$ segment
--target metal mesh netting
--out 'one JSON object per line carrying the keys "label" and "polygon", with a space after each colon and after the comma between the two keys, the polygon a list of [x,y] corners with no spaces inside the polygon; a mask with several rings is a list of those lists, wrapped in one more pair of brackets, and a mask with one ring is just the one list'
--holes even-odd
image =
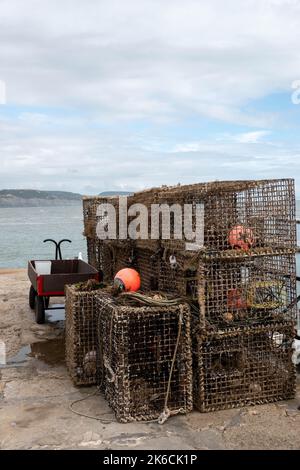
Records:
{"label": "metal mesh netting", "polygon": [[[104,379],[103,386],[107,400],[114,411],[118,420],[124,422],[158,419],[165,410],[165,401],[167,396],[167,406],[171,414],[184,413],[192,410],[192,364],[190,330],[190,315],[189,308],[186,304],[169,307],[157,307],[122,305],[108,295],[100,294],[96,297],[99,313],[99,349],[101,353],[104,370],[103,375]],[[170,380],[170,389],[168,395],[168,384]]]}
{"label": "metal mesh netting", "polygon": [[114,241],[93,239],[87,238],[88,254],[88,262],[102,273],[103,277],[103,281],[108,283],[112,281],[116,273],[121,269],[132,266],[134,263],[134,249],[131,242],[122,242]]}
{"label": "metal mesh netting", "polygon": [[[148,212],[148,240],[134,240],[136,247],[157,251],[159,242],[163,247],[178,251],[198,251],[203,245],[206,256],[225,257],[251,256],[256,253],[267,254],[271,251],[296,250],[295,191],[293,179],[279,179],[277,180],[215,182],[181,186],[155,188],[146,191],[138,192],[127,198],[128,209],[134,204],[143,204]],[[95,247],[89,251],[96,250],[97,243],[96,226],[101,217],[97,216],[97,207],[102,203],[109,203],[114,206],[116,215],[116,237],[119,237],[118,229],[119,225],[119,208],[125,198],[111,197],[85,197],[83,201],[85,234],[90,240],[94,240]],[[174,205],[178,205],[180,214],[179,223],[182,239],[178,240],[174,239],[174,232],[176,213],[169,209]],[[152,217],[151,204],[165,206],[164,212],[165,218],[160,214],[159,219]],[[191,232],[197,230],[200,239],[196,239],[196,245],[185,243],[190,241],[185,231],[190,227]],[[162,232],[162,223],[163,219],[166,226],[170,225],[170,234]],[[151,240],[151,227],[158,236],[158,240]],[[134,217],[129,215],[127,219],[127,228]],[[185,205],[190,206],[191,212],[185,212]],[[196,218],[196,207],[201,208]]]}
{"label": "metal mesh netting", "polygon": [[106,241],[105,244],[109,246],[113,253],[113,272],[114,276],[120,270],[127,267],[132,267],[135,259],[134,254],[134,249],[132,243],[125,241],[121,243],[117,243]]}
{"label": "metal mesh netting", "polygon": [[114,265],[114,256],[113,251],[110,245],[105,243],[102,241],[97,239],[87,238],[87,244],[88,262],[100,272],[104,282],[109,282],[113,279]]}
{"label": "metal mesh netting", "polygon": [[107,283],[111,282],[118,271],[124,268],[129,267],[137,269],[141,276],[141,289],[145,291],[158,289],[158,281],[160,265],[160,251],[155,252],[151,250],[136,247],[135,243],[127,241],[123,242],[109,241],[110,240],[102,241],[87,238],[88,250],[88,259],[89,263],[103,273],[103,281]]}
{"label": "metal mesh netting", "polygon": [[109,196],[105,197],[99,196],[94,196],[88,197],[86,195],[83,199],[83,206],[84,228],[84,235],[92,239],[97,239],[96,228],[97,230],[97,223],[101,220],[107,220],[107,216],[97,216],[97,210],[100,204],[111,204],[115,207],[116,213],[116,220],[118,223],[118,206],[119,200],[118,196]]}
{"label": "metal mesh netting", "polygon": [[[234,247],[247,250],[252,247],[261,248],[271,247],[286,248],[296,248],[295,194],[294,181],[290,179],[277,179],[279,180],[241,181],[206,183],[168,188],[157,192],[156,197],[160,204],[190,204],[192,208],[192,229],[196,229],[195,211],[197,205],[202,209],[203,216],[204,247],[216,251],[230,250]],[[176,249],[185,249],[186,239],[181,240],[166,240],[162,242],[167,246],[172,246]],[[242,228],[236,230],[237,226]],[[201,226],[197,229],[201,230]]]}
{"label": "metal mesh netting", "polygon": [[97,208],[100,202],[106,202],[106,200],[96,196],[91,197],[83,197],[83,207],[84,229],[84,236],[85,236],[91,239],[97,239],[96,230],[97,223],[96,216]]}
{"label": "metal mesh netting", "polygon": [[198,276],[198,259],[194,259],[193,257],[181,253],[177,253],[165,249],[161,251],[160,267],[158,281],[158,286],[159,290],[163,291],[176,293],[177,295],[190,298],[191,300],[198,301],[198,287],[199,283]]}
{"label": "metal mesh netting", "polygon": [[252,257],[240,260],[216,260],[204,263],[200,262],[198,269],[198,279],[197,284],[198,296],[201,318],[225,326],[236,321],[246,323],[255,320],[269,322],[295,319],[297,311],[296,274],[296,262],[294,254],[277,256]]}
{"label": "metal mesh netting", "polygon": [[155,252],[151,250],[140,248],[135,248],[134,253],[134,263],[133,268],[137,269],[141,277],[141,289],[144,291],[154,291],[158,290],[158,283],[160,268],[160,252]]}
{"label": "metal mesh netting", "polygon": [[226,331],[208,332],[197,336],[196,347],[194,353],[194,404],[202,412],[214,411],[224,409],[291,399],[295,396],[295,368],[292,362],[292,344],[294,335],[292,323],[268,325]]}
{"label": "metal mesh netting", "polygon": [[66,286],[65,322],[66,342],[66,362],[69,373],[75,385],[91,385],[96,383],[96,361],[97,337],[97,315],[95,301],[95,295],[100,291],[86,292],[77,291],[75,286]]}
{"label": "metal mesh netting", "polygon": [[264,321],[276,321],[285,319],[289,320],[296,317],[296,259],[294,254],[287,254],[262,256],[257,253],[251,256],[232,258],[215,258],[206,257],[196,258],[190,255],[167,250],[161,250],[154,252],[140,248],[134,248],[132,244],[125,243],[122,248],[101,242],[98,253],[97,267],[105,273],[104,282],[110,282],[117,271],[125,267],[132,267],[137,269],[141,275],[142,285],[142,290],[157,290],[171,292],[199,303],[201,318],[222,324],[226,324],[236,321],[246,323],[258,319]]}
{"label": "metal mesh netting", "polygon": [[[142,232],[146,231],[147,237],[146,239],[138,238],[134,241],[137,248],[145,249],[155,252],[159,249],[160,245],[159,241],[160,237],[158,231],[158,237],[155,239],[151,239],[151,228],[153,224],[151,208],[152,205],[157,203],[156,189],[151,190],[141,191],[134,194],[128,198],[128,207],[131,211],[136,205],[142,205],[141,212],[136,214],[138,215],[140,214],[145,215],[146,213],[145,219],[147,223],[147,227],[143,227],[143,230],[139,227]],[[128,215],[128,232],[131,223],[132,223],[136,216],[134,215]]]}

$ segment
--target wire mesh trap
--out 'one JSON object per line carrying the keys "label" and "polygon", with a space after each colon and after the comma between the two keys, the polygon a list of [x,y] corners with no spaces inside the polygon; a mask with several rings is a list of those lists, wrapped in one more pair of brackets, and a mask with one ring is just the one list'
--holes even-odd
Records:
{"label": "wire mesh trap", "polygon": [[134,252],[134,262],[133,266],[139,273],[141,277],[141,290],[146,291],[154,291],[158,290],[159,286],[160,262],[160,250],[154,251],[147,249],[135,247]]}
{"label": "wire mesh trap", "polygon": [[101,204],[110,204],[115,208],[116,218],[117,223],[118,219],[119,197],[117,196],[83,196],[83,206],[84,228],[84,235],[92,239],[97,239],[97,224],[101,221],[105,226],[105,221],[107,221],[108,217],[105,213],[101,215],[97,214],[98,209]]}
{"label": "wire mesh trap", "polygon": [[113,277],[120,270],[127,267],[133,267],[135,260],[135,252],[133,242],[129,241],[125,241],[119,242],[106,240],[105,243],[110,249],[113,255]]}
{"label": "wire mesh trap", "polygon": [[[287,179],[279,180],[247,181],[240,181],[207,183],[180,187],[162,191],[157,196],[161,203],[165,202],[169,204],[175,203],[188,204],[193,208],[191,217],[193,230],[196,230],[196,220],[194,216],[197,207],[203,211],[203,238],[204,246],[208,249],[220,251],[233,249],[247,251],[252,248],[265,248],[269,247],[288,248],[295,248],[296,244],[295,195],[294,181]],[[200,224],[198,231],[202,229]]]}
{"label": "wire mesh trap", "polygon": [[140,421],[161,419],[162,423],[169,415],[180,413],[186,413],[192,410],[192,364],[190,330],[190,314],[189,307],[185,304],[162,306],[149,306],[137,304],[131,304],[126,301],[117,300],[102,293],[97,295],[97,303],[99,315],[99,342],[100,362],[103,369],[103,388],[105,392],[105,396],[120,422]]}
{"label": "wire mesh trap", "polygon": [[[294,179],[277,179],[275,180],[262,180],[215,182],[171,187],[165,186],[135,193],[127,198],[128,209],[135,204],[142,204],[148,215],[147,240],[135,240],[137,247],[156,251],[158,239],[164,247],[179,251],[198,251],[204,247],[209,252],[216,255],[220,252],[229,252],[227,256],[251,255],[251,250],[259,250],[267,254],[269,250],[296,249],[296,209]],[[100,203],[109,203],[115,207],[117,233],[118,237],[120,199],[116,196],[108,197],[85,197],[83,201],[85,236],[93,239],[97,239],[96,230],[97,224],[100,220],[108,222],[107,215],[97,215],[97,209]],[[154,217],[152,213],[153,205],[159,206],[159,217]],[[162,228],[162,221],[170,227],[169,234],[164,232]],[[127,222],[127,229],[135,215],[128,215]],[[157,235],[157,239],[150,238],[152,231]],[[197,232],[198,237],[192,241],[191,236]]]}
{"label": "wire mesh trap", "polygon": [[200,262],[198,269],[198,300],[201,319],[224,326],[237,322],[246,324],[254,321],[267,322],[273,322],[296,319],[297,310],[297,299],[296,262],[295,255],[282,255],[280,256],[272,256],[254,257],[238,260],[216,260],[205,263]]}
{"label": "wire mesh trap", "polygon": [[198,301],[198,286],[199,282],[198,277],[198,259],[191,256],[187,253],[179,253],[165,249],[161,249],[160,267],[158,281],[158,287],[160,291],[171,292],[180,296],[196,302]]}
{"label": "wire mesh trap", "polygon": [[66,286],[65,322],[66,350],[66,362],[69,373],[75,385],[89,385],[96,384],[96,377],[97,369],[96,365],[97,332],[97,314],[95,300],[95,295],[99,293],[99,290],[89,291],[78,291],[75,285],[70,286]]}
{"label": "wire mesh trap", "polygon": [[[176,210],[172,212],[171,222],[170,239],[164,240],[161,233],[162,242],[164,246],[178,250],[190,249],[194,251],[201,249],[201,244],[208,250],[214,252],[232,250],[246,252],[252,249],[285,248],[296,249],[295,193],[294,180],[290,179],[278,179],[276,180],[215,182],[173,187],[164,187],[148,193],[155,194],[155,201],[162,205],[166,204],[170,207],[175,204],[182,208],[186,205],[190,206],[191,212],[181,210],[182,222],[178,214],[176,220]],[[185,236],[184,229],[182,239],[175,239],[175,220],[186,229],[191,226],[191,231],[203,232],[203,239],[199,240],[200,246],[196,245],[188,248],[186,243],[191,241]]]}
{"label": "wire mesh trap", "polygon": [[194,353],[194,402],[197,409],[202,412],[206,412],[291,399],[295,396],[296,379],[295,368],[292,362],[292,345],[294,337],[293,324],[289,322],[280,324],[254,326],[245,328],[203,332],[197,335]]}
{"label": "wire mesh trap", "polygon": [[99,271],[100,275],[104,282],[109,282],[113,279],[114,271],[114,254],[111,246],[103,241],[98,239],[91,238],[87,238],[87,246],[88,262]]}

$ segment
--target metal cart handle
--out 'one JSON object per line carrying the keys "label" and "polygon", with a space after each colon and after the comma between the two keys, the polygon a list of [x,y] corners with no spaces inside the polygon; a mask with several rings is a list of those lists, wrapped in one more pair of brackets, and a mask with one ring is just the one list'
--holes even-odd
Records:
{"label": "metal cart handle", "polygon": [[55,260],[59,260],[58,259],[62,260],[61,245],[64,242],[72,243],[72,241],[68,239],[63,239],[58,242],[52,239],[46,239],[43,241],[44,243],[49,242],[54,243],[56,248],[55,251]]}

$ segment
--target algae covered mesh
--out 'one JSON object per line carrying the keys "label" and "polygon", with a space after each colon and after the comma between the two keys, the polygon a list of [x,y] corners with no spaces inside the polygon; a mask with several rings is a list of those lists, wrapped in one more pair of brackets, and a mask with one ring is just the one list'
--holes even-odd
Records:
{"label": "algae covered mesh", "polygon": [[107,244],[100,240],[91,238],[87,238],[87,244],[88,262],[94,267],[98,270],[104,282],[109,282],[113,279],[114,269],[114,255],[111,247]]}
{"label": "algae covered mesh", "polygon": [[95,294],[99,292],[98,290],[92,291],[80,291],[74,286],[66,286],[66,304],[65,308],[66,316],[65,322],[66,342],[66,362],[68,370],[73,381],[77,385],[89,385],[96,384],[96,371],[97,325],[97,315],[95,303]]}
{"label": "algae covered mesh", "polygon": [[150,306],[118,300],[102,293],[97,295],[97,303],[99,315],[99,349],[103,371],[103,386],[107,400],[114,411],[118,420],[122,422],[164,419],[170,415],[192,411],[192,364],[190,330],[190,314],[189,307],[185,304],[160,305]]}
{"label": "algae covered mesh", "polygon": [[176,293],[178,296],[187,297],[192,300],[198,301],[198,287],[199,283],[198,274],[198,267],[199,263],[198,258],[195,258],[188,253],[178,253],[164,248],[161,253],[159,274],[158,279],[158,286],[159,290],[163,291]]}
{"label": "algae covered mesh", "polygon": [[293,324],[288,322],[269,325],[264,325],[217,331],[204,332],[196,335],[194,358],[194,402],[196,407],[203,412],[292,399],[295,394],[295,370],[292,360],[292,344],[294,336]]}
{"label": "algae covered mesh", "polygon": [[229,324],[235,321],[246,322],[257,320],[268,322],[296,319],[297,309],[296,278],[296,264],[294,255],[251,257],[240,260],[216,260],[199,264],[197,287],[201,318],[220,324]]}
{"label": "algae covered mesh", "polygon": [[138,247],[134,249],[134,262],[133,267],[139,271],[141,278],[141,289],[144,291],[158,290],[158,282],[160,270],[160,251],[151,251],[151,250]]}
{"label": "algae covered mesh", "polygon": [[288,254],[261,256],[257,253],[250,256],[226,258],[195,257],[185,254],[162,255],[158,280],[159,290],[175,293],[198,303],[201,320],[205,320],[225,326],[236,321],[240,322],[289,320],[296,318],[297,308],[296,281],[296,260],[293,251]]}
{"label": "algae covered mesh", "polygon": [[[108,197],[100,196],[93,196],[89,197],[85,196],[83,199],[83,206],[84,228],[84,235],[92,239],[96,239],[97,237],[96,228],[97,230],[97,223],[100,221],[107,221],[107,216],[105,213],[101,214],[98,214],[98,209],[101,204],[109,204],[116,208],[116,216],[118,216],[119,199],[118,196],[106,196]],[[118,219],[115,220],[118,222]]]}
{"label": "algae covered mesh", "polygon": [[132,242],[128,241],[117,242],[115,241],[105,241],[105,244],[109,246],[112,252],[113,256],[113,271],[115,275],[119,270],[128,267],[132,267],[134,263],[134,249],[132,245]]}
{"label": "algae covered mesh", "polygon": [[[202,243],[205,248],[214,252],[238,249],[246,251],[255,248],[296,248],[295,194],[294,181],[290,179],[279,179],[277,180],[246,181],[216,182],[166,188],[157,191],[156,198],[159,204],[171,204],[187,205],[191,207],[192,214],[184,213],[183,222],[190,217],[192,221],[192,226],[198,233],[203,232],[203,239],[199,240],[200,248]],[[180,249],[186,249],[184,236],[182,241],[172,239],[174,232],[171,225],[171,240],[163,240],[163,245]],[[194,218],[197,206],[199,216]]]}
{"label": "algae covered mesh", "polygon": [[[261,180],[213,182],[170,187],[164,186],[135,193],[127,198],[128,209],[134,204],[142,204],[149,214],[146,218],[148,227],[142,229],[148,234],[148,239],[136,240],[137,246],[150,249],[155,251],[158,239],[164,246],[177,250],[187,250],[186,242],[195,241],[195,245],[187,248],[196,251],[203,247],[214,252],[236,249],[244,250],[278,248],[296,248],[295,192],[294,179],[276,179],[274,180]],[[86,233],[95,233],[95,228],[100,217],[96,215],[97,207],[101,202],[110,202],[116,210],[116,221],[118,226],[119,204],[118,198],[97,198],[88,198],[84,201]],[[190,235],[197,230],[197,240],[191,240]],[[152,212],[159,209],[160,217],[154,216]],[[132,216],[128,216],[127,224],[132,220]],[[166,224],[163,231],[161,221]],[[151,238],[151,233],[155,234],[155,239]]]}

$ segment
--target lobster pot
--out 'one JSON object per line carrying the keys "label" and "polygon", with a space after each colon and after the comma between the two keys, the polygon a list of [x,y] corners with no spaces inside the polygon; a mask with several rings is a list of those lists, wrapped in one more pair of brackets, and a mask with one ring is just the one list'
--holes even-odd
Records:
{"label": "lobster pot", "polygon": [[[99,205],[104,204],[112,204],[117,210],[118,197],[114,196],[108,197],[95,196],[91,197],[86,197],[86,195],[83,199],[83,207],[84,229],[84,236],[95,239],[97,239],[97,235],[96,231],[97,227],[97,223],[101,220],[106,219],[105,215],[101,217],[97,216],[97,212]],[[116,209],[116,214],[118,212]]]}
{"label": "lobster pot", "polygon": [[107,241],[104,242],[105,247],[111,252],[111,261],[108,267],[112,275],[111,280],[116,275],[119,270],[130,267],[137,270],[141,277],[141,290],[146,291],[153,290],[157,290],[158,286],[158,280],[160,264],[160,253],[156,253],[151,250],[136,247],[135,243],[131,241]]}
{"label": "lobster pot", "polygon": [[296,277],[296,262],[294,253],[284,255],[246,257],[242,259],[216,259],[205,262],[200,262],[198,268],[198,299],[201,319],[223,326],[239,323],[248,324],[253,321],[268,322],[292,320],[296,318],[297,310]]}
{"label": "lobster pot", "polygon": [[99,271],[102,275],[103,281],[109,283],[113,278],[114,267],[113,264],[114,255],[112,250],[110,246],[103,241],[99,240],[100,239],[87,238],[87,244],[88,262]]}
{"label": "lobster pot", "polygon": [[197,409],[202,412],[206,412],[291,399],[295,396],[296,379],[295,368],[292,362],[293,325],[289,323],[255,326],[238,329],[208,332],[196,336],[196,348],[194,358],[194,402]]}
{"label": "lobster pot", "polygon": [[[83,202],[85,236],[96,239],[96,229],[98,222],[110,224],[112,220],[107,215],[97,216],[98,204],[109,203],[115,208],[116,238],[121,240],[134,238],[126,232],[134,218],[142,213],[143,220],[148,222],[142,231],[142,239],[135,240],[138,247],[155,251],[159,240],[165,248],[181,251],[198,251],[204,247],[212,252],[229,251],[248,251],[250,255],[252,249],[260,249],[266,252],[270,249],[296,249],[296,211],[294,179],[277,179],[273,180],[261,180],[214,182],[180,186],[155,188],[135,193],[127,198],[111,197],[84,197]],[[135,206],[136,211],[130,212],[127,218],[119,215],[121,206],[129,209],[136,204],[143,205],[139,207]],[[119,232],[119,225],[123,225],[123,232]]]}
{"label": "lobster pot", "polygon": [[113,257],[113,276],[115,276],[118,271],[125,268],[129,267],[133,267],[134,261],[134,248],[132,242],[128,241],[110,241],[108,240],[104,242],[110,249],[112,253]]}
{"label": "lobster pot", "polygon": [[84,197],[83,200],[83,214],[84,230],[83,234],[84,236],[89,238],[90,239],[96,239],[96,218],[97,204],[98,198],[94,197],[92,198]]}
{"label": "lobster pot", "polygon": [[192,363],[190,329],[190,314],[189,307],[185,304],[168,307],[123,305],[119,303],[111,297],[100,293],[97,297],[97,303],[99,314],[99,349],[102,360],[101,366],[103,370],[103,386],[106,399],[116,415],[118,421],[123,422],[140,421],[158,419],[163,416],[165,412],[172,415],[179,413],[186,413],[192,410]]}
{"label": "lobster pot", "polygon": [[193,301],[198,301],[198,286],[199,282],[198,277],[198,260],[188,255],[164,249],[160,261],[160,266],[158,280],[158,288],[160,291],[171,292],[180,296],[186,297]]}
{"label": "lobster pot", "polygon": [[[165,187],[156,190],[156,199],[159,204],[172,207],[171,214],[164,214],[170,220],[170,237],[164,236],[160,226],[160,237],[164,246],[178,250],[197,251],[204,246],[208,250],[217,251],[236,250],[248,250],[254,248],[266,249],[271,248],[296,248],[295,190],[293,179],[278,179],[276,180],[215,182],[173,187]],[[183,235],[178,239],[178,231]],[[195,234],[194,240],[191,234]]]}
{"label": "lobster pot", "polygon": [[87,237],[87,247],[88,263],[92,265],[94,267],[99,270],[98,265],[97,249],[98,247],[93,238]]}
{"label": "lobster pot", "polygon": [[141,277],[141,290],[146,291],[153,291],[158,290],[159,287],[158,282],[160,270],[160,251],[155,252],[151,250],[147,249],[139,248],[135,248],[134,253],[134,267],[139,273]]}
{"label": "lobster pot", "polygon": [[[130,229],[131,224],[137,216],[141,217],[141,223],[139,227],[139,233],[135,239],[135,247],[155,252],[160,248],[160,240],[161,236],[159,230],[159,221],[155,220],[152,213],[152,207],[156,204],[158,204],[156,188],[151,189],[135,193],[128,198],[128,207],[129,211],[128,218],[128,237],[133,238]],[[137,213],[131,213],[129,212],[135,208],[136,208]]]}
{"label": "lobster pot", "polygon": [[75,385],[89,385],[96,384],[96,358],[97,336],[97,314],[95,302],[95,295],[100,291],[79,292],[74,285],[66,287],[65,322],[66,352],[66,362],[69,373]]}

